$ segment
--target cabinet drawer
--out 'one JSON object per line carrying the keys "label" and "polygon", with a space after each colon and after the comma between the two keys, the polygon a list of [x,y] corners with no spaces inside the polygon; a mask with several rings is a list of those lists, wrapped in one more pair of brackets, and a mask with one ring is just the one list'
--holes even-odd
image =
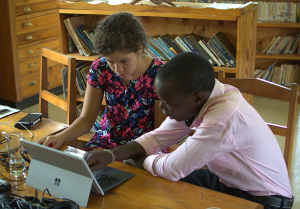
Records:
{"label": "cabinet drawer", "polygon": [[50,41],[47,40],[47,39],[40,41],[37,42],[39,43],[33,42],[34,43],[19,46],[18,55],[19,53],[19,62],[23,62],[27,60],[25,59],[30,59],[34,56],[40,54],[42,46],[50,49],[55,49],[59,48],[59,42],[58,37],[55,36],[55,39]]}
{"label": "cabinet drawer", "polygon": [[[39,71],[21,77],[21,81],[22,97],[23,99],[37,94],[39,93],[40,81],[40,73]],[[60,71],[61,69],[61,65],[56,65],[52,67],[49,67],[48,70],[48,80],[50,85],[49,87],[50,89],[56,87],[60,85],[62,85],[61,80],[61,75]]]}
{"label": "cabinet drawer", "polygon": [[19,6],[15,6],[15,15],[18,16],[26,14],[29,14],[42,11],[48,10],[56,8],[56,6],[55,1],[50,1],[48,0],[48,1],[37,3],[30,4],[26,4]]}
{"label": "cabinet drawer", "polygon": [[[20,75],[21,77],[26,75],[40,71],[41,58],[40,55],[36,55],[38,56],[34,56],[33,58],[21,63],[19,63],[20,73]],[[58,64],[58,63],[49,59],[47,61],[47,65],[48,67],[52,67]],[[59,47],[58,49],[54,49],[55,51],[59,51]]]}
{"label": "cabinet drawer", "polygon": [[16,27],[17,35],[19,35],[29,33],[40,30],[52,27],[57,27],[57,14],[52,14],[48,15],[31,18],[25,19],[27,20],[16,21]]}
{"label": "cabinet drawer", "polygon": [[53,27],[37,31],[20,35],[18,35],[18,43],[19,45],[22,44],[30,43],[35,41],[43,39],[54,36],[58,36],[58,27],[56,26],[57,27]]}

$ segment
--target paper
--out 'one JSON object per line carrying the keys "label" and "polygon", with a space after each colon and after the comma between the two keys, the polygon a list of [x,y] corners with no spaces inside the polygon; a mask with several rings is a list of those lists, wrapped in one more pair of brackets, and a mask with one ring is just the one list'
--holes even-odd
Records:
{"label": "paper", "polygon": [[18,109],[12,108],[8,106],[0,105],[0,119],[12,114],[21,111]]}

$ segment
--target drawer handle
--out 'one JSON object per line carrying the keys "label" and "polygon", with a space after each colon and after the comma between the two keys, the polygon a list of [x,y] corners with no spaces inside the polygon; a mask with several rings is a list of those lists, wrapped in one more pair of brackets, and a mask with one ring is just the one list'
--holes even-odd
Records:
{"label": "drawer handle", "polygon": [[30,10],[30,8],[29,7],[25,7],[24,10],[24,12],[29,12]]}
{"label": "drawer handle", "polygon": [[26,38],[26,40],[30,40],[33,39],[32,35],[27,35]]}
{"label": "drawer handle", "polygon": [[32,49],[28,49],[27,52],[27,54],[29,54],[33,53],[33,50]]}
{"label": "drawer handle", "polygon": [[33,24],[29,21],[25,23],[26,28],[27,27],[32,25]]}
{"label": "drawer handle", "polygon": [[34,81],[31,81],[29,85],[31,86],[36,85],[37,82],[33,80]]}
{"label": "drawer handle", "polygon": [[32,62],[28,64],[29,69],[30,68],[34,66],[36,64]]}

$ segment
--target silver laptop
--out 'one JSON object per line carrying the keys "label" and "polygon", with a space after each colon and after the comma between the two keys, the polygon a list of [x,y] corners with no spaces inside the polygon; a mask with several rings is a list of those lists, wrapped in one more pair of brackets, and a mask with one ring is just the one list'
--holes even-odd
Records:
{"label": "silver laptop", "polygon": [[31,160],[27,177],[26,185],[43,191],[47,188],[51,194],[59,198],[67,198],[74,201],[83,207],[87,206],[89,196],[91,191],[98,194],[104,195],[104,192],[110,189],[134,176],[134,174],[110,167],[107,167],[101,170],[92,173],[89,167],[83,157],[74,155],[48,147],[36,143],[21,139],[22,144],[30,156]]}

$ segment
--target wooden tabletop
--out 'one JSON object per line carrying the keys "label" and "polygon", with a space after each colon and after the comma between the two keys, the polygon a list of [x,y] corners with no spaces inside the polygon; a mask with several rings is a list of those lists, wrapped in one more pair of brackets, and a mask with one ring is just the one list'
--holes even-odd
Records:
{"label": "wooden tabletop", "polygon": [[[106,208],[110,209],[115,208],[128,208],[132,209],[137,208],[168,208],[173,209],[180,208],[231,209],[239,208],[242,209],[263,209],[262,205],[207,189],[180,181],[174,182],[158,177],[154,177],[148,172],[144,170],[118,162],[113,162],[115,163],[108,165],[128,172],[135,173],[134,177],[114,188],[107,191],[104,196],[91,193],[90,196],[87,208]],[[43,119],[42,122],[31,130],[34,134],[33,142],[34,141],[39,138],[45,137],[48,134],[54,133],[66,127],[64,124],[57,123],[48,119]],[[11,184],[20,186],[13,187],[12,192],[19,195],[34,196],[35,189],[32,188],[18,182],[10,182]],[[21,113],[19,113],[0,120],[0,122],[15,120],[26,115]],[[5,176],[13,180],[9,173],[6,172],[4,166],[0,166],[0,173]],[[4,126],[0,126],[0,130],[3,130]],[[39,192],[39,196],[41,196],[41,192]]]}

